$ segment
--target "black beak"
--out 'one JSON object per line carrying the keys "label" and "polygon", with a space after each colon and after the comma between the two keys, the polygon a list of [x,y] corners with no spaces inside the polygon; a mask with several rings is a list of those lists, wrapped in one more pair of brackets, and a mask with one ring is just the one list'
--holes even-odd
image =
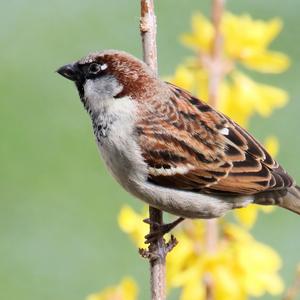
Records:
{"label": "black beak", "polygon": [[64,77],[70,80],[74,81],[78,81],[80,78],[80,71],[76,63],[72,64],[68,64],[61,67],[56,71],[58,73]]}

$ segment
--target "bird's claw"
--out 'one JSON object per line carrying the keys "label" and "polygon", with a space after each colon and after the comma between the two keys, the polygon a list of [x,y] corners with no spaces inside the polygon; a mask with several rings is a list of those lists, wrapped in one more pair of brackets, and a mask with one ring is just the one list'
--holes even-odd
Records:
{"label": "bird's claw", "polygon": [[153,221],[149,218],[147,218],[143,220],[143,222],[149,225],[153,225],[157,227],[161,226],[162,225],[157,222]]}
{"label": "bird's claw", "polygon": [[148,244],[149,244],[156,241],[161,238],[167,233],[169,232],[176,226],[185,219],[181,217],[171,223],[165,224],[160,224],[156,222],[151,221],[149,218],[144,220],[143,221],[148,224],[153,225],[155,225],[156,229],[145,236],[145,243]]}

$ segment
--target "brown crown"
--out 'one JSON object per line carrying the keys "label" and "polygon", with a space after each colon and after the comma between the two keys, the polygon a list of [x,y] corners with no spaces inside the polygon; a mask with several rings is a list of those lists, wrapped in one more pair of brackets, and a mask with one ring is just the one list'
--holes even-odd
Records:
{"label": "brown crown", "polygon": [[113,50],[108,50],[106,51],[92,53],[87,56],[78,62],[81,64],[85,64],[95,62],[103,64],[107,64],[107,73],[113,76],[123,85],[123,89],[117,97],[131,96],[133,98],[137,100],[141,100],[148,99],[154,95],[157,91],[157,77],[152,71],[145,63],[131,55],[125,52]]}

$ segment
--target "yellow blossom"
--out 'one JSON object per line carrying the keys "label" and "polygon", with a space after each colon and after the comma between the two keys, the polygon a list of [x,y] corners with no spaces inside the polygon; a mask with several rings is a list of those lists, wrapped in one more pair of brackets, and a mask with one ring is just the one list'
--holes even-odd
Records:
{"label": "yellow blossom", "polygon": [[120,228],[130,236],[138,247],[143,247],[145,246],[144,241],[144,236],[148,233],[149,229],[149,226],[141,220],[146,219],[147,215],[146,210],[144,211],[142,215],[136,213],[131,207],[127,206],[123,206],[119,214],[118,219],[119,224]]}
{"label": "yellow blossom", "polygon": [[241,72],[235,72],[231,75],[233,81],[228,94],[229,98],[222,101],[220,105],[223,112],[232,118],[238,123],[243,126],[247,126],[250,117],[257,113],[264,117],[269,117],[273,110],[274,109],[283,107],[287,103],[288,95],[284,90],[268,85],[257,83]]}
{"label": "yellow blossom", "polygon": [[136,284],[134,280],[132,278],[126,277],[117,286],[109,287],[98,293],[92,294],[88,296],[86,300],[137,300],[138,289]]}
{"label": "yellow blossom", "polygon": [[[177,233],[177,237],[180,241],[180,247],[176,247],[170,254],[167,259],[167,275],[169,286],[181,287],[182,289],[180,300],[200,300],[205,299],[205,290],[204,281],[209,280],[213,283],[215,299],[218,300],[228,299],[235,300],[246,300],[248,295],[253,296],[261,295],[267,292],[274,295],[280,294],[283,289],[283,284],[277,272],[281,265],[281,260],[277,253],[269,247],[254,240],[248,232],[241,228],[235,225],[227,223],[223,223],[223,233],[215,253],[208,253],[205,248],[204,229],[202,221],[187,221]],[[274,287],[271,283],[277,284]],[[200,234],[195,233],[199,230]]]}
{"label": "yellow blossom", "polygon": [[[203,250],[203,246],[202,242],[204,238],[204,234],[205,230],[203,221],[199,220],[185,220],[182,226],[183,231],[176,228],[176,236],[180,243],[180,247],[176,247],[168,254],[167,261],[167,282],[169,286],[177,287],[182,285],[188,278],[195,277],[193,273],[194,271],[201,272],[201,265],[196,262],[200,262],[202,258],[200,257]],[[196,266],[192,269],[186,269],[185,266],[190,263]]]}
{"label": "yellow blossom", "polygon": [[268,51],[267,49],[271,42],[280,32],[282,27],[282,23],[280,19],[276,18],[269,21],[253,20],[250,15],[245,14],[240,16],[236,16],[228,12],[224,14],[222,26],[225,42],[224,47],[227,55],[232,58],[238,60],[248,67],[263,72],[279,73],[280,72],[285,71],[289,64],[289,60],[287,56],[281,53]]}
{"label": "yellow blossom", "polygon": [[[182,225],[174,230],[177,237],[180,243],[167,257],[167,281],[169,289],[173,287],[181,288],[180,300],[205,300],[205,289],[204,280],[210,280],[213,282],[215,297],[216,300],[230,299],[233,300],[246,300],[248,295],[253,296],[259,296],[265,293],[269,293],[273,295],[277,295],[281,293],[283,289],[283,284],[278,274],[278,271],[281,265],[281,260],[277,253],[269,247],[256,241],[244,228],[222,221],[222,233],[215,252],[211,253],[206,251],[205,242],[205,229],[204,222],[200,220],[192,221],[187,219]],[[119,218],[122,229],[128,233],[136,243],[139,242],[139,236],[145,234],[141,228],[143,214],[138,214],[128,207],[123,208]],[[125,227],[127,223],[126,218],[134,216],[135,221],[129,224],[130,230]],[[98,299],[87,299],[90,300],[100,300]]]}
{"label": "yellow blossom", "polygon": [[283,283],[277,273],[281,266],[281,260],[278,254],[270,247],[256,241],[251,236],[251,235],[235,225],[231,224],[226,224],[224,227],[224,231],[228,238],[232,240],[234,248],[235,259],[237,264],[239,267],[242,283],[248,294],[254,296],[260,296],[267,292],[273,295],[281,294],[283,290]]}
{"label": "yellow blossom", "polygon": [[[229,58],[234,62],[238,61],[247,67],[261,72],[278,73],[283,72],[289,65],[289,58],[282,53],[267,50],[270,44],[282,29],[282,23],[280,19],[276,18],[269,21],[253,20],[250,16],[246,14],[239,16],[226,12],[223,16],[221,24],[221,29],[224,39],[224,55]],[[200,53],[208,53],[212,47],[214,35],[214,30],[210,21],[200,13],[195,13],[192,18],[192,33],[187,33],[182,35],[182,42],[193,49]]]}
{"label": "yellow blossom", "polygon": [[195,50],[199,51],[200,50],[204,52],[208,52],[210,51],[213,38],[214,34],[214,30],[212,25],[210,21],[203,15],[200,13],[195,13],[192,17],[192,29],[193,33],[191,34],[183,34],[181,39],[184,44],[191,47]]}
{"label": "yellow blossom", "polygon": [[240,279],[244,288],[247,292],[247,294],[254,296],[259,296],[267,292],[274,295],[282,293],[283,289],[283,284],[277,272],[281,266],[281,260],[278,254],[273,249],[268,246],[258,242],[247,232],[243,229],[235,225],[228,223],[224,225],[224,233],[230,241],[232,239],[233,252],[238,272],[240,273]]}
{"label": "yellow blossom", "polygon": [[266,73],[280,73],[286,70],[290,64],[289,60],[287,56],[281,53],[273,51],[267,51],[269,52],[265,52],[251,56],[248,57],[243,59],[243,64],[249,68],[251,68],[258,71]]}
{"label": "yellow blossom", "polygon": [[203,284],[201,280],[198,276],[193,276],[190,281],[187,282],[182,289],[182,292],[180,296],[180,300],[198,300],[205,299],[205,289]]}

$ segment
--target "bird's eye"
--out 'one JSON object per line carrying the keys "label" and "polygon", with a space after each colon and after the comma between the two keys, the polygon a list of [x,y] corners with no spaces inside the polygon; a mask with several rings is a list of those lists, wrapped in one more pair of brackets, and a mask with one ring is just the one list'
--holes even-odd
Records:
{"label": "bird's eye", "polygon": [[95,63],[91,63],[93,64],[90,64],[88,71],[90,74],[95,74],[99,73],[102,69],[101,68],[101,64]]}

